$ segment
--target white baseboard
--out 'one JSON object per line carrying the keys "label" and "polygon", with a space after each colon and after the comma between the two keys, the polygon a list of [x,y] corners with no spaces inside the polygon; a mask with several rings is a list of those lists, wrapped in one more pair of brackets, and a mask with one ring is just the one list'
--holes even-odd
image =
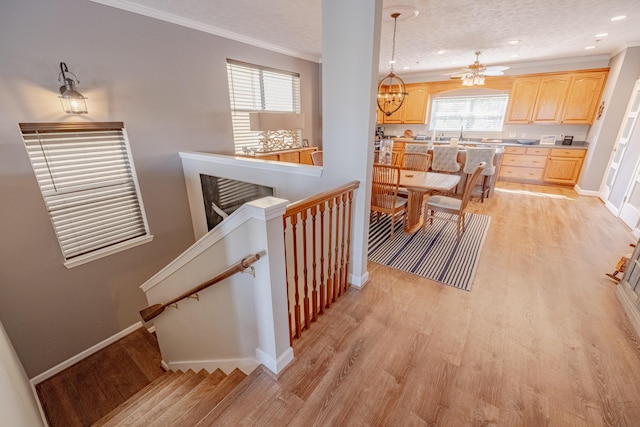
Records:
{"label": "white baseboard", "polygon": [[227,375],[231,373],[234,369],[238,368],[247,375],[254,371],[260,364],[257,360],[250,358],[238,358],[236,359],[200,360],[192,361],[180,361],[170,362],[162,361],[162,366],[171,371],[175,371],[179,370],[184,372],[190,369],[197,372],[203,369],[210,373],[214,372],[216,369],[220,369]]}
{"label": "white baseboard", "polygon": [[601,194],[600,193],[599,191],[589,190],[585,190],[579,187],[581,186],[577,185],[577,183],[574,187],[574,189],[579,195],[588,196],[592,196],[597,197]]}
{"label": "white baseboard", "polygon": [[620,209],[608,201],[605,202],[605,206],[614,216],[618,217],[620,212]]}
{"label": "white baseboard", "polygon": [[349,284],[357,288],[363,288],[369,281],[369,274],[367,270],[362,276],[358,276],[351,274],[349,276]]}
{"label": "white baseboard", "polygon": [[128,335],[143,326],[142,322],[137,322],[137,323],[95,345],[88,349],[83,351],[29,380],[34,386],[50,378],[66,369],[111,344]]}
{"label": "white baseboard", "polygon": [[287,366],[292,362],[294,358],[294,354],[293,349],[290,347],[282,353],[276,360],[269,356],[260,349],[256,349],[256,356],[257,360],[273,373],[277,375]]}

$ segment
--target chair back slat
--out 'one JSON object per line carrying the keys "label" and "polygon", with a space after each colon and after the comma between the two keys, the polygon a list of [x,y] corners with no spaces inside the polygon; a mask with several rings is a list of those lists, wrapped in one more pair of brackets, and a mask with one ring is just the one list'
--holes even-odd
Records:
{"label": "chair back slat", "polygon": [[405,152],[403,154],[401,164],[403,169],[419,171],[428,171],[431,165],[432,155],[427,153],[413,152]]}

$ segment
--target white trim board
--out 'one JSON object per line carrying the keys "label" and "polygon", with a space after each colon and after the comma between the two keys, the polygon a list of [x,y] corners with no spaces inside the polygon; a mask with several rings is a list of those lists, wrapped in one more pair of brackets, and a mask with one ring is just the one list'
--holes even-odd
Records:
{"label": "white trim board", "polygon": [[59,364],[40,374],[30,379],[33,386],[37,385],[59,373],[102,349],[144,326],[141,321],[136,323],[95,345],[75,355]]}

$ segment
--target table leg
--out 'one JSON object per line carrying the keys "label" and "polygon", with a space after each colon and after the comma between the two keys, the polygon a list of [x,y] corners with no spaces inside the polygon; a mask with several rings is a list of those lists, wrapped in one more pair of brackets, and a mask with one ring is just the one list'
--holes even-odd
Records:
{"label": "table leg", "polygon": [[411,188],[407,188],[408,192],[407,216],[407,220],[405,224],[405,232],[412,234],[416,232],[421,228],[423,223],[422,210],[423,200],[427,189]]}

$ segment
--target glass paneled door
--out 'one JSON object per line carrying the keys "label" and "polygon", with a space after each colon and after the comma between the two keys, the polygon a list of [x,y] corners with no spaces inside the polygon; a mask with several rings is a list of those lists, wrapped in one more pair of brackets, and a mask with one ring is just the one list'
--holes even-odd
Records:
{"label": "glass paneled door", "polygon": [[[630,136],[635,126],[640,110],[640,79],[635,84],[623,121],[616,140],[616,144],[611,155],[609,162],[608,171],[600,192],[600,197],[603,201],[607,201],[612,188],[616,179],[620,165],[625,156]],[[635,223],[632,227],[635,228]]]}

